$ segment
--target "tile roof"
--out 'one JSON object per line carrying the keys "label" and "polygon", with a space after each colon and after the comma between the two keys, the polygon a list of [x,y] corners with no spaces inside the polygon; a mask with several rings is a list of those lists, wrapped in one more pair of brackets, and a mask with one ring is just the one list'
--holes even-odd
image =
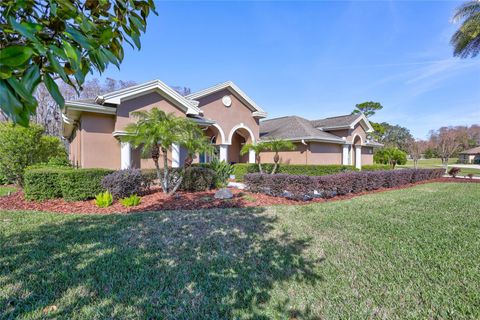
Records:
{"label": "tile roof", "polygon": [[345,127],[349,126],[362,115],[360,114],[351,114],[349,115],[345,115],[333,117],[326,118],[317,120],[313,120],[311,121],[313,126],[317,128],[320,127],[320,128],[325,127]]}
{"label": "tile roof", "polygon": [[281,139],[294,140],[299,139],[326,140],[331,140],[340,142],[344,142],[340,137],[320,130],[315,128],[309,120],[296,116],[288,116],[284,117],[261,121],[260,124],[260,139],[263,140]]}
{"label": "tile roof", "polygon": [[470,149],[460,152],[460,154],[480,154],[480,146],[478,147],[477,147]]}

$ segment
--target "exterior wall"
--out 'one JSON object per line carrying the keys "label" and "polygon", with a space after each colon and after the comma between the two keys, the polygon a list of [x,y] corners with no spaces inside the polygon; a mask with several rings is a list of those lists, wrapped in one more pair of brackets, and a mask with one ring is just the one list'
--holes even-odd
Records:
{"label": "exterior wall", "polygon": [[373,163],[373,148],[371,147],[362,147],[362,151],[361,164],[364,165],[372,165]]}
{"label": "exterior wall", "polygon": [[[140,149],[132,149],[132,168],[145,169],[155,169],[155,165],[153,159],[151,158],[142,158]],[[172,164],[172,156],[170,151],[168,151],[167,155],[169,168]],[[160,154],[159,164],[162,169],[163,167],[163,161],[162,154]]]}
{"label": "exterior wall", "polygon": [[363,128],[360,123],[357,123],[354,129],[346,130],[348,129],[342,130],[337,130],[327,131],[327,132],[335,135],[341,138],[346,137],[347,141],[352,142],[353,142],[354,136],[357,135],[361,136],[363,143],[367,142],[366,141],[367,134],[366,132]]}
{"label": "exterior wall", "polygon": [[72,136],[72,140],[70,141],[69,148],[69,158],[70,162],[74,165],[81,165],[81,129],[79,125],[76,130],[74,132]]}
{"label": "exterior wall", "polygon": [[[259,137],[259,120],[252,117],[252,111],[231,93],[228,89],[225,89],[195,100],[199,101],[199,106],[203,111],[205,117],[216,121],[218,125],[222,128],[225,134],[225,138],[228,139],[233,128],[242,122],[247,127],[251,129],[257,141]],[[233,104],[229,107],[224,106],[221,100],[226,95],[230,96]]]}
{"label": "exterior wall", "polygon": [[[279,152],[280,159],[280,163],[289,164],[304,164],[313,165],[336,164],[342,164],[342,145],[316,142],[310,142],[306,146],[300,143],[296,143],[296,150],[290,151]],[[273,163],[274,152],[261,152],[261,161],[264,163]]]}
{"label": "exterior wall", "polygon": [[173,113],[179,117],[185,117],[184,112],[178,108],[172,103],[164,98],[159,94],[154,92],[148,94],[131,99],[123,102],[118,106],[117,113],[117,119],[115,125],[115,129],[111,131],[120,131],[124,130],[126,125],[131,123],[135,123],[136,119],[129,114],[133,111],[146,111],[150,110],[155,107],[168,113]]}
{"label": "exterior wall", "polygon": [[120,169],[120,142],[112,135],[115,125],[115,120],[114,116],[89,113],[83,113],[80,119],[81,126],[80,141],[80,159],[79,163],[82,168],[101,168]]}

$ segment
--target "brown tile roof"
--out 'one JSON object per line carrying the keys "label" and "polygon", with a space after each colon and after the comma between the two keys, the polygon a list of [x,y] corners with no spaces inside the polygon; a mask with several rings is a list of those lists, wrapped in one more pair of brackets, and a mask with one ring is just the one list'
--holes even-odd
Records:
{"label": "brown tile roof", "polygon": [[460,152],[460,154],[480,154],[480,146],[470,149]]}
{"label": "brown tile roof", "polygon": [[349,126],[362,115],[360,114],[351,114],[349,115],[345,115],[333,117],[326,118],[317,120],[313,120],[311,121],[313,126],[317,128],[320,127],[320,128],[329,127],[345,127]]}
{"label": "brown tile roof", "polygon": [[309,120],[296,116],[288,116],[284,117],[266,120],[260,122],[260,140],[267,140],[277,139],[298,140],[305,139],[308,140],[329,140],[343,142],[341,138],[335,135],[316,129]]}

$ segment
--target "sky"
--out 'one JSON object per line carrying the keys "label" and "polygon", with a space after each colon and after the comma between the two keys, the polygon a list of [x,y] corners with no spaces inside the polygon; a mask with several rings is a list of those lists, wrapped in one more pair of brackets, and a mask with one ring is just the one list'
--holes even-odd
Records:
{"label": "sky", "polygon": [[120,80],[133,80],[139,83],[158,78],[169,85],[190,87],[193,92],[229,80],[233,81],[269,114],[269,118],[296,114],[311,120],[350,113],[356,104],[368,101],[378,101],[385,107],[371,119],[377,122],[383,121],[407,127],[416,138],[426,138],[430,130],[449,125],[469,125],[480,122],[480,57],[465,59],[454,58],[449,40],[458,26],[450,21],[454,11],[462,2],[454,1],[247,1],[243,2],[223,1],[204,2],[172,1],[156,1],[158,16],[151,15],[148,19],[147,32],[141,37],[142,45],[141,50],[132,50],[126,45],[125,57],[120,70],[111,65],[101,76],[93,75],[102,79],[109,77]]}

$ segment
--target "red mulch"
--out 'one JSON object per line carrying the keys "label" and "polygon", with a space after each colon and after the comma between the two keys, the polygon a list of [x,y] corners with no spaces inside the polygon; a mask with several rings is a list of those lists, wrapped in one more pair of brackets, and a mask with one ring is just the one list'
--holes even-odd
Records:
{"label": "red mulch", "polygon": [[170,210],[190,210],[220,208],[234,208],[279,205],[296,205],[348,199],[366,194],[385,191],[408,188],[415,185],[433,182],[453,182],[480,183],[479,179],[451,178],[442,178],[394,188],[386,188],[373,191],[334,197],[330,199],[317,198],[310,201],[301,201],[293,200],[281,197],[274,197],[263,194],[257,194],[235,189],[230,189],[234,195],[233,199],[223,200],[214,199],[215,190],[191,193],[183,192],[179,192],[170,197],[165,196],[162,192],[156,191],[143,196],[141,204],[135,207],[125,208],[116,200],[112,206],[105,208],[98,208],[95,204],[93,200],[83,201],[68,202],[62,199],[55,199],[38,202],[25,200],[22,191],[15,192],[9,196],[0,197],[0,209],[5,210],[28,210],[64,213],[84,213],[101,214]]}

